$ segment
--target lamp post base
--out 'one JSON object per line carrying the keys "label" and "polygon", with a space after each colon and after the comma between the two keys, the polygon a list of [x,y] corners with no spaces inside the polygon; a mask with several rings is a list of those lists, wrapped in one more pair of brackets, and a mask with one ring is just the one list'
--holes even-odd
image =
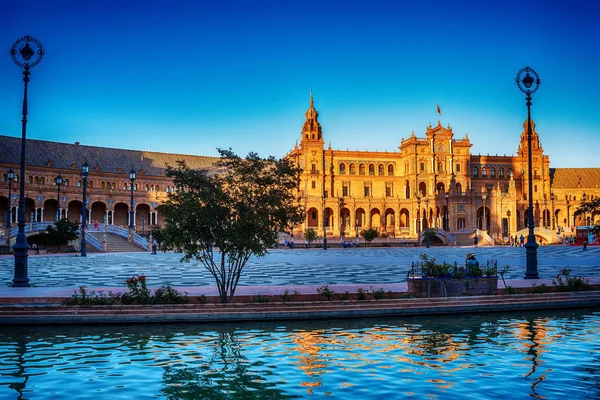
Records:
{"label": "lamp post base", "polygon": [[537,267],[538,262],[537,261],[537,248],[540,246],[533,240],[529,240],[524,246],[526,249],[526,268],[525,279],[539,279],[539,275]]}
{"label": "lamp post base", "polygon": [[12,287],[30,287],[28,275],[28,251],[30,247],[27,243],[25,238],[24,242],[17,240],[17,243],[13,246],[15,263],[14,278],[12,282]]}

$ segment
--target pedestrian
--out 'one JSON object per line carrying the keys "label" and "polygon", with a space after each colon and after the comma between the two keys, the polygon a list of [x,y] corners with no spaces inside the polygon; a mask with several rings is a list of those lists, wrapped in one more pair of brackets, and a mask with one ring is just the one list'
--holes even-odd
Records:
{"label": "pedestrian", "polygon": [[99,225],[98,221],[96,220],[94,220],[94,229],[97,230]]}
{"label": "pedestrian", "polygon": [[477,247],[478,245],[478,237],[475,233],[473,240],[474,246]]}
{"label": "pedestrian", "polygon": [[520,247],[523,247],[524,246],[524,242],[525,238],[524,238],[523,234],[521,234],[520,239]]}
{"label": "pedestrian", "polygon": [[479,266],[478,262],[476,259],[475,255],[471,253],[467,253],[466,257],[466,261],[465,265],[467,273],[471,273],[473,269],[474,268]]}
{"label": "pedestrian", "polygon": [[294,243],[294,239],[292,238],[290,242],[290,248],[293,249],[294,249],[295,245]]}
{"label": "pedestrian", "polygon": [[157,253],[157,243],[156,239],[152,239],[152,255],[156,255]]}
{"label": "pedestrian", "polygon": [[587,246],[588,242],[589,241],[585,240],[583,242],[583,251],[586,251],[587,250]]}
{"label": "pedestrian", "polygon": [[305,247],[303,248],[308,249],[309,247],[309,243],[307,239],[305,239]]}

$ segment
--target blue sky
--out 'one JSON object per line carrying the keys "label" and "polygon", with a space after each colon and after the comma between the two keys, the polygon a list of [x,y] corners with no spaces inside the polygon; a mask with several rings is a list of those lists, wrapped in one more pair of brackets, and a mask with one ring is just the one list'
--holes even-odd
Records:
{"label": "blue sky", "polygon": [[[413,131],[422,138],[428,123],[451,125],[458,139],[468,132],[474,154],[515,154],[526,113],[525,99],[513,80],[520,68],[528,64],[539,73],[542,83],[533,99],[532,116],[552,167],[600,167],[597,142],[597,95],[600,91],[598,68],[600,29],[596,19],[600,11],[599,1],[403,1],[260,1],[89,1],[27,1],[27,7],[14,0],[0,1],[0,42],[6,50],[0,58],[0,133],[19,137],[22,94],[21,73],[7,53],[15,40],[28,33],[43,42],[47,56],[31,73],[28,134],[30,138],[123,148],[216,156],[216,147],[230,148],[242,155],[254,150],[263,155],[284,156],[299,138],[311,87],[326,141],[340,149],[397,150],[401,140]],[[436,114],[436,102],[443,109],[441,118]]]}

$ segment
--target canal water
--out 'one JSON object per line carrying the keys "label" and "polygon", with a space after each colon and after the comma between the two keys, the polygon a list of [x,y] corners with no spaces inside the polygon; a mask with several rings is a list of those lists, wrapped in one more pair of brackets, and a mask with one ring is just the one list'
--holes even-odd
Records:
{"label": "canal water", "polygon": [[181,399],[272,399],[317,398],[345,399],[454,398],[497,399],[532,397],[554,399],[562,397],[600,399],[600,308],[574,311],[546,311],[542,313],[518,313],[377,319],[222,324],[20,327],[0,327],[0,399],[135,399],[156,398]]}

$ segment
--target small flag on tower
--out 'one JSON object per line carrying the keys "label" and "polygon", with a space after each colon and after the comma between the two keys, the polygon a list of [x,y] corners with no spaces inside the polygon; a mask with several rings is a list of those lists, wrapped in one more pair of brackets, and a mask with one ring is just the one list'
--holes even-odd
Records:
{"label": "small flag on tower", "polygon": [[436,102],[436,105],[437,111],[439,115],[443,115],[442,114],[441,110],[438,104]]}

